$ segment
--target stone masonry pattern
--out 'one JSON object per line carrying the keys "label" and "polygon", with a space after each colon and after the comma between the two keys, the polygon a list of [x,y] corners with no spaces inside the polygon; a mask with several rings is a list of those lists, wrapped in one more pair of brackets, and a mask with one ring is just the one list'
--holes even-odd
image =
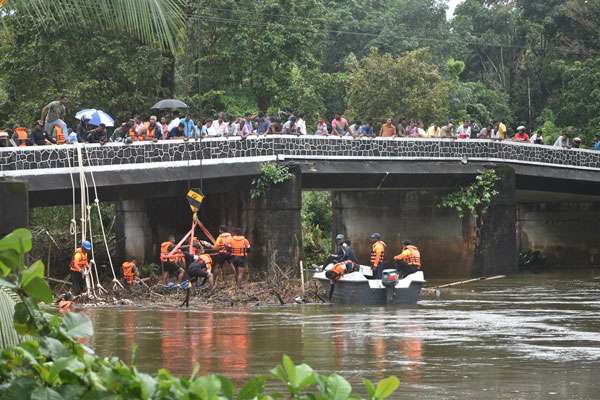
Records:
{"label": "stone masonry pattern", "polygon": [[[566,149],[510,142],[497,142],[486,140],[459,141],[444,139],[360,139],[317,137],[268,137],[242,139],[236,138],[223,138],[198,141],[166,141],[139,143],[129,145],[117,143],[102,145],[86,145],[82,148],[84,166],[103,166],[184,161],[191,160],[209,160],[282,155],[301,158],[305,156],[326,159],[330,157],[359,158],[387,158],[428,160],[443,159],[491,159],[540,164],[552,166],[567,166],[573,168],[600,169],[600,152],[585,150]],[[0,171],[12,171],[61,168],[73,166],[77,155],[73,145],[19,148],[0,148]]]}

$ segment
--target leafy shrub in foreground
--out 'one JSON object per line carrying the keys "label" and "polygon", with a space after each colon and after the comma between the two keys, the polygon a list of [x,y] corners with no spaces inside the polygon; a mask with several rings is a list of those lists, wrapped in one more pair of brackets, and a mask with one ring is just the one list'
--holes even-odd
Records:
{"label": "leafy shrub in foreground", "polygon": [[[101,358],[78,340],[93,335],[92,323],[84,314],[68,313],[64,317],[47,313],[39,304],[52,302],[52,295],[44,279],[44,266],[40,260],[27,267],[24,262],[25,254],[31,250],[31,233],[24,229],[19,229],[0,240],[0,285],[17,294],[19,299],[14,308],[14,325],[19,335],[29,335],[28,339],[17,346],[4,349],[0,355],[0,399],[63,400],[79,399],[88,400],[163,399],[216,400],[266,400],[270,399],[327,400],[359,399],[348,382],[337,374],[321,375],[305,364],[296,365],[289,357],[284,356],[281,364],[271,370],[271,378],[285,386],[286,393],[267,392],[266,385],[268,377],[257,377],[249,379],[236,394],[231,381],[220,375],[197,376],[198,366],[190,377],[176,377],[162,368],[155,376],[139,372],[135,366],[129,366],[115,357]],[[388,377],[376,385],[368,380],[363,381],[369,400],[382,400],[390,396],[399,386],[397,377]]]}

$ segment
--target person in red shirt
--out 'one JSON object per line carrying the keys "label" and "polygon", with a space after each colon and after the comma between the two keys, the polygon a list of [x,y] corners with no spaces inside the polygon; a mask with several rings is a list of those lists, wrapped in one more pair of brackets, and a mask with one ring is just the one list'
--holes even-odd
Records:
{"label": "person in red shirt", "polygon": [[525,132],[525,127],[521,125],[517,129],[517,131],[513,138],[514,141],[523,142],[529,142],[529,134]]}

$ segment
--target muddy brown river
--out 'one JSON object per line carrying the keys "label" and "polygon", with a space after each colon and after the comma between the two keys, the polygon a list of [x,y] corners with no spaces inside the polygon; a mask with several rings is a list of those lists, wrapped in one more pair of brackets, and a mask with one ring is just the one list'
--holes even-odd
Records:
{"label": "muddy brown river", "polygon": [[189,374],[198,362],[202,372],[223,374],[239,381],[246,377],[266,373],[287,353],[297,362],[304,361],[323,373],[337,372],[345,376],[358,388],[363,377],[379,379],[391,374],[400,377],[401,386],[396,399],[600,399],[600,280],[593,281],[599,270],[571,273],[526,274],[511,278],[474,284],[442,293],[441,298],[425,298],[415,308],[345,307],[329,305],[310,305],[251,309],[224,309],[182,311],[174,309],[97,309],[86,311],[92,318],[97,332],[92,344],[100,355],[118,355],[129,362],[133,346],[137,345],[137,365],[141,370],[152,372],[164,367],[180,374]]}

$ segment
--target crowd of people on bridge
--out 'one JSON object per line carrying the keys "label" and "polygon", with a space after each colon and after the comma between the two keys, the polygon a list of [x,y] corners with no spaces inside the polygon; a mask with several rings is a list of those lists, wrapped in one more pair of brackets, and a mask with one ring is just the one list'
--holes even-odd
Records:
{"label": "crowd of people on bridge", "polygon": [[[247,111],[243,116],[227,115],[220,111],[215,117],[201,121],[194,120],[189,112],[182,113],[175,111],[160,116],[150,115],[146,118],[138,115],[117,125],[113,130],[102,123],[94,126],[88,118],[82,117],[75,129],[70,129],[65,122],[67,99],[64,95],[60,98],[47,104],[42,110],[41,117],[30,129],[16,124],[11,130],[0,129],[0,147],[85,143],[99,143],[118,142],[126,144],[142,141],[151,141],[175,139],[192,140],[200,140],[213,137],[240,137],[244,139],[250,136],[276,135],[280,134],[302,136],[306,135],[331,136],[358,138],[393,138],[398,137],[421,138],[443,138],[459,140],[481,139],[506,140],[536,144],[549,144],[562,148],[581,148],[584,144],[582,138],[565,131],[552,143],[545,143],[543,132],[539,129],[533,132],[523,123],[516,128],[513,135],[501,118],[484,124],[471,118],[459,123],[449,120],[441,124],[435,122],[427,126],[421,121],[401,117],[397,120],[390,118],[380,121],[376,125],[373,120],[348,120],[340,113],[336,113],[331,121],[321,116],[312,129],[307,125],[306,114],[299,112],[280,112],[276,115],[270,116],[262,112],[255,115]],[[594,143],[587,146],[600,151],[600,134],[596,134]]]}

